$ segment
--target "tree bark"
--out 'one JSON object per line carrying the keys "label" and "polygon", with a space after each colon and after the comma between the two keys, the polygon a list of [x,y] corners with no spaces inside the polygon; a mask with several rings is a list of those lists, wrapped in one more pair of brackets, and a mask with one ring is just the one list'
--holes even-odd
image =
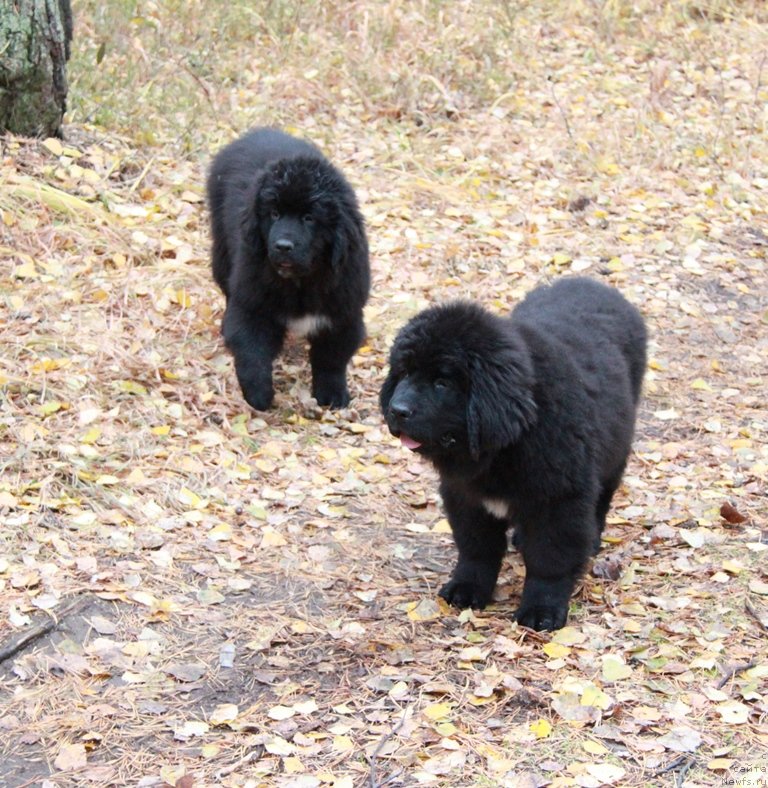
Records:
{"label": "tree bark", "polygon": [[17,135],[39,137],[60,136],[61,123],[66,106],[67,87],[66,62],[69,56],[72,33],[72,16],[70,0],[0,0],[0,133],[8,131]]}

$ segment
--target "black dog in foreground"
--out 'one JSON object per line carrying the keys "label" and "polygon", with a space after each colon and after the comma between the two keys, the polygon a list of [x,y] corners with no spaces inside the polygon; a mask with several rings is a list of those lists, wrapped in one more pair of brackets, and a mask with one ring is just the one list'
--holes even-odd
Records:
{"label": "black dog in foreground", "polygon": [[391,350],[389,374],[381,390],[381,405],[390,430],[408,448],[429,458],[440,474],[440,490],[459,555],[451,580],[441,588],[440,595],[456,607],[483,608],[490,602],[507,546],[506,531],[511,524],[527,569],[517,619],[523,625],[538,630],[556,630],[566,623],[570,596],[590,556],[597,551],[611,499],[620,482],[630,451],[637,405],[646,363],[646,331],[641,314],[614,289],[587,278],[567,278],[532,291],[505,320],[470,302],[458,302],[430,308],[415,316],[399,333]]}
{"label": "black dog in foreground", "polygon": [[212,260],[213,277],[226,296],[227,303],[221,329],[227,346],[234,356],[237,377],[246,401],[257,410],[266,410],[273,402],[272,363],[281,350],[287,330],[309,337],[313,395],[320,406],[343,407],[350,401],[346,381],[346,366],[365,336],[362,310],[369,294],[370,280],[367,238],[354,191],[339,170],[332,165],[314,145],[274,129],[262,128],[251,131],[222,149],[213,160],[207,184],[213,241]]}

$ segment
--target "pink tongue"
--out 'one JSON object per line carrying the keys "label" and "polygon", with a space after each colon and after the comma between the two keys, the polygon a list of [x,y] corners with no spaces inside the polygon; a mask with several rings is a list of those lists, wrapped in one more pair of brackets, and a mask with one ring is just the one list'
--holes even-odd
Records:
{"label": "pink tongue", "polygon": [[402,445],[411,450],[414,450],[418,448],[422,445],[421,443],[404,434],[401,434],[400,438]]}

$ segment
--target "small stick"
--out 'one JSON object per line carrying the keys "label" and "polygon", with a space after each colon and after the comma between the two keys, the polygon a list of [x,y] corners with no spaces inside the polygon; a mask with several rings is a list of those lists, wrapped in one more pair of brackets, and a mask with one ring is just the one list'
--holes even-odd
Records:
{"label": "small stick", "polygon": [[675,770],[683,764],[687,764],[686,772],[690,769],[691,761],[687,755],[681,755],[669,763],[667,766],[658,768],[653,772],[654,776],[664,774]]}
{"label": "small stick", "polygon": [[261,745],[259,745],[244,756],[228,766],[223,767],[216,772],[217,779],[228,775],[237,770],[241,766],[259,758],[264,752],[265,748]]}
{"label": "small stick", "polygon": [[675,782],[676,788],[681,787],[687,773],[692,767],[695,761],[691,757],[682,767],[675,777]]}
{"label": "small stick", "polygon": [[745,602],[745,608],[748,613],[752,616],[759,625],[763,631],[768,631],[768,625],[765,624],[760,616],[748,599]]}
{"label": "small stick", "polygon": [[83,598],[76,598],[64,604],[57,612],[58,616],[53,612],[49,613],[49,617],[25,631],[21,632],[18,636],[10,638],[8,642],[0,646],[0,664],[16,655],[30,644],[55,630],[63,619],[75,612],[86,603],[87,599]]}
{"label": "small stick", "polygon": [[556,94],[554,83],[550,77],[548,80],[550,84],[550,89],[553,100],[562,117],[567,134],[572,144],[576,145],[576,143],[570,125],[568,117]]}
{"label": "small stick", "polygon": [[738,673],[755,667],[758,663],[757,661],[751,661],[747,663],[742,663],[735,665],[724,674],[720,681],[716,684],[716,688],[720,689]]}
{"label": "small stick", "polygon": [[398,723],[387,733],[382,736],[371,756],[366,756],[370,769],[369,782],[370,788],[379,788],[392,780],[389,778],[382,783],[377,782],[375,761],[383,749],[386,743],[396,735],[402,728],[405,723],[407,716],[407,708]]}

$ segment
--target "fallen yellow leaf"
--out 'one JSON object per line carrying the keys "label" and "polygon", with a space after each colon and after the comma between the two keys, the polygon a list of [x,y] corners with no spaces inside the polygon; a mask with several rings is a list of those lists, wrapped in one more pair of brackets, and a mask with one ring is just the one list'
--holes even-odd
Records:
{"label": "fallen yellow leaf", "polygon": [[438,702],[426,706],[423,711],[424,716],[431,721],[436,721],[441,720],[449,716],[453,708],[452,704],[447,702]]}
{"label": "fallen yellow leaf", "polygon": [[559,659],[569,655],[571,652],[571,648],[560,643],[554,642],[550,642],[543,645],[542,650],[547,656],[553,659]]}
{"label": "fallen yellow leaf", "polygon": [[278,547],[287,545],[287,541],[283,535],[277,531],[272,526],[266,525],[262,531],[262,536],[261,547]]}
{"label": "fallen yellow leaf", "polygon": [[552,728],[551,724],[546,719],[539,719],[530,724],[529,729],[533,732],[537,739],[547,738],[551,734]]}

